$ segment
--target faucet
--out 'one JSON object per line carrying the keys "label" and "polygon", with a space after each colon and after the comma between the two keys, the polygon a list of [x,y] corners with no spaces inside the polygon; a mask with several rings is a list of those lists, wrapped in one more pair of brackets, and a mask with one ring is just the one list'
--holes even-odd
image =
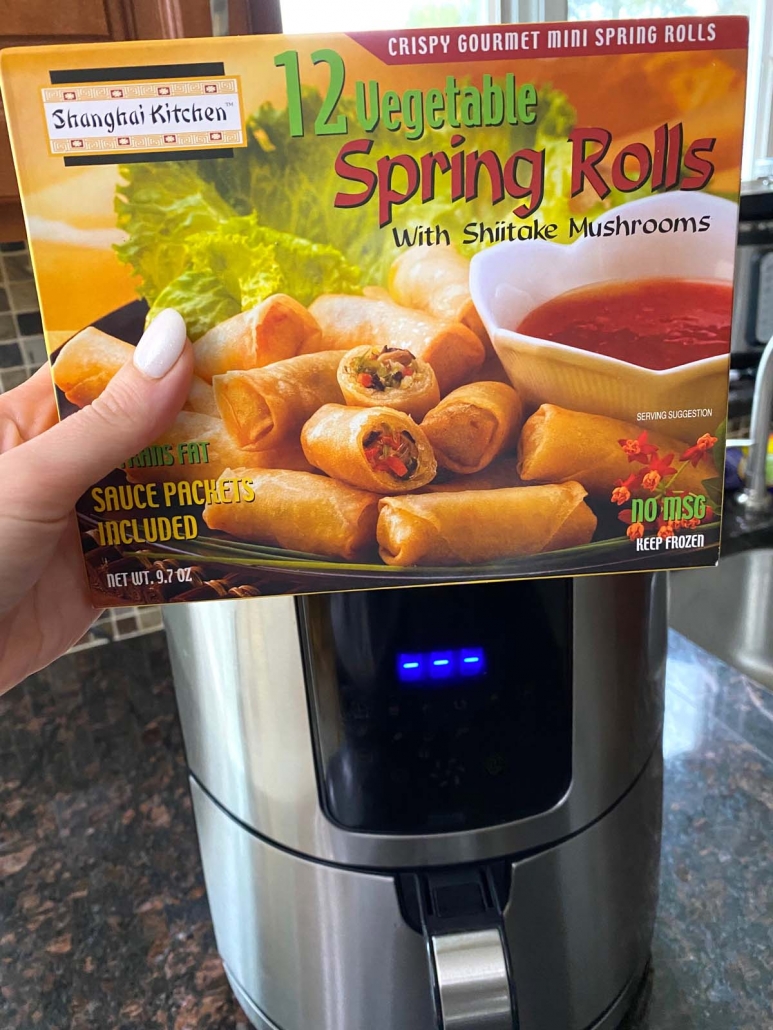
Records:
{"label": "faucet", "polygon": [[766,470],[768,442],[773,416],[773,336],[766,346],[761,358],[756,376],[751,415],[750,435],[749,439],[735,439],[727,441],[728,446],[748,446],[750,450],[745,474],[746,488],[736,498],[736,503],[747,510],[750,514],[763,514],[773,509],[773,496],[767,489]]}

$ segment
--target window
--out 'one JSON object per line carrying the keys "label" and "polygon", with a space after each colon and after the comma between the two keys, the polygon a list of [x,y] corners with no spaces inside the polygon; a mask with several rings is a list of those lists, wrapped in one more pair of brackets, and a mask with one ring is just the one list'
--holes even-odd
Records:
{"label": "window", "polygon": [[347,32],[402,28],[483,24],[499,21],[499,3],[495,0],[402,0],[391,0],[385,3],[374,3],[367,0],[330,0],[326,3],[319,0],[282,0],[283,30],[288,33]]}

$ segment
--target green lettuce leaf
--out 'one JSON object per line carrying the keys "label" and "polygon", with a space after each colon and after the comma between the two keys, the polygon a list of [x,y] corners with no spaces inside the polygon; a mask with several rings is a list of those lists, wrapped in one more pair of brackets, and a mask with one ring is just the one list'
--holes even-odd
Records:
{"label": "green lettuce leaf", "polygon": [[321,292],[357,292],[360,275],[359,269],[349,264],[335,248],[261,226],[255,213],[247,216],[227,218],[209,231],[192,233],[185,238],[186,269],[168,282],[152,301],[148,321],[163,307],[176,307],[185,318],[190,338],[194,340],[220,321],[256,305],[275,292],[288,293],[306,306]]}
{"label": "green lettuce leaf", "polygon": [[239,313],[242,309],[239,297],[229,291],[224,280],[211,272],[189,270],[182,273],[165,286],[151,304],[146,320],[148,325],[163,308],[175,308],[183,315],[190,340],[197,339],[213,326]]}
{"label": "green lettuce leaf", "polygon": [[124,182],[118,186],[115,204],[118,227],[128,234],[126,241],[116,246],[119,259],[130,265],[140,280],[140,292],[152,302],[164,287],[184,271],[188,262],[188,239],[193,234],[217,230],[223,221],[235,213],[213,186],[206,182],[189,162],[134,163],[121,169]]}

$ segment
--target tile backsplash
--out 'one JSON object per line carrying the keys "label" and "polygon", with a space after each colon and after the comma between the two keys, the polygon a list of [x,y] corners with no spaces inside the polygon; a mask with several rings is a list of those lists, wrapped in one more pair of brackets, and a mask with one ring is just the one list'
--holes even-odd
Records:
{"label": "tile backsplash", "polygon": [[[47,355],[40,314],[29,254],[24,243],[0,243],[0,394],[10,390],[24,382],[47,360]],[[100,645],[150,632],[162,628],[161,612],[158,607],[110,609],[102,614],[88,633],[75,646],[73,650]]]}

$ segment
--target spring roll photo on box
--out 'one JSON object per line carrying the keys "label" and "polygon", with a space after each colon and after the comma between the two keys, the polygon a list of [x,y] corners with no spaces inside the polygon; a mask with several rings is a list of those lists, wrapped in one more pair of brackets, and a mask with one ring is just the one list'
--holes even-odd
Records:
{"label": "spring roll photo on box", "polygon": [[[533,26],[527,52],[518,33],[478,26],[473,37],[492,44],[473,52],[467,28],[442,29],[447,46],[423,53],[419,28],[390,33],[228,37],[10,48],[0,54],[2,87],[59,416],[66,419],[98,398],[161,309],[180,311],[193,347],[195,373],[183,409],[166,432],[86,491],[77,504],[78,526],[95,607],[713,566],[719,558],[733,284],[744,114],[748,23],[740,17],[647,19],[647,31],[617,32],[624,22]],[[61,274],[62,260],[83,285],[76,297]]]}

